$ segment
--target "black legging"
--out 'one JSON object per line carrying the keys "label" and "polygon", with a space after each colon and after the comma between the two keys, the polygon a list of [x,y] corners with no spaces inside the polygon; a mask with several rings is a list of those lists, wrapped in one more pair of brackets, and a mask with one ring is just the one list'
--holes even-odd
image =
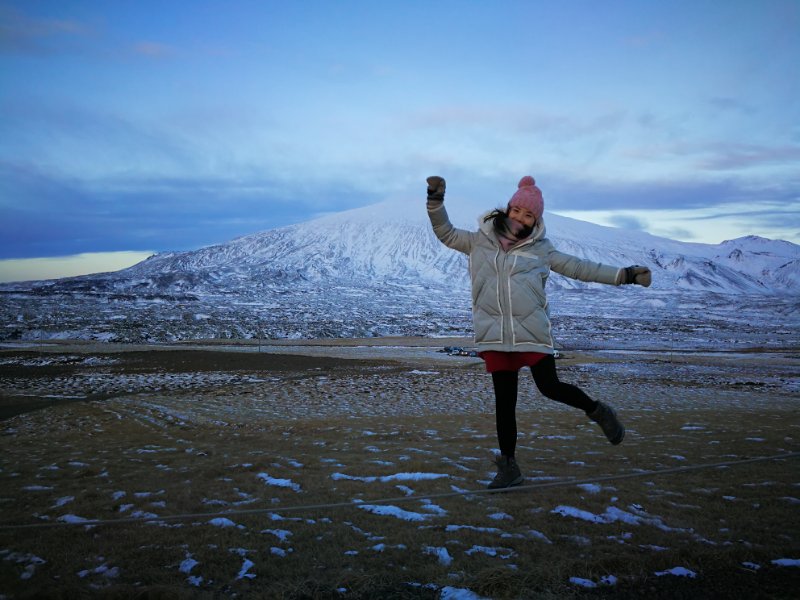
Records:
{"label": "black legging", "polygon": [[[496,402],[496,423],[499,447],[502,455],[514,457],[517,435],[517,431],[515,411],[517,402],[518,376],[518,371],[497,371],[492,373]],[[560,382],[556,373],[555,360],[552,355],[548,355],[531,368],[535,384],[541,393],[548,398],[588,412],[593,411],[598,404],[576,386]]]}

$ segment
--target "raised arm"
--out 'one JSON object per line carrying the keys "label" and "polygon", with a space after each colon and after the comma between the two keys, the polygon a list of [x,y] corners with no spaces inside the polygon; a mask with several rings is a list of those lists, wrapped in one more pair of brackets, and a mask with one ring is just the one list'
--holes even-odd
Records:
{"label": "raised arm", "polygon": [[456,228],[451,223],[444,205],[444,199],[446,183],[442,177],[436,176],[427,177],[427,211],[435,234],[440,241],[450,248],[464,253],[469,254],[473,246],[475,233]]}

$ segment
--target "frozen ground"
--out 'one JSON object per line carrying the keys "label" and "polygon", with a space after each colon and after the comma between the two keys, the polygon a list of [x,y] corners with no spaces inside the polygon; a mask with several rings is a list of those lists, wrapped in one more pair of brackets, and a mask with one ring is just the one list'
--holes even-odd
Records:
{"label": "frozen ground", "polygon": [[[357,414],[361,416],[418,416],[468,411],[489,412],[493,409],[490,381],[479,358],[455,357],[441,352],[441,341],[398,339],[396,343],[294,344],[287,342],[243,346],[203,345],[167,346],[153,351],[150,361],[132,370],[126,366],[133,348],[94,346],[42,345],[29,352],[15,352],[13,343],[0,352],[0,368],[12,376],[3,377],[1,391],[7,403],[24,404],[26,398],[58,402],[137,395],[141,406],[158,404],[166,394],[171,404],[186,403],[194,418],[224,419],[227,414],[248,412],[261,418],[302,419]],[[800,349],[764,352],[706,351],[702,352],[613,350],[566,352],[558,362],[561,378],[585,388],[598,399],[613,399],[617,404],[634,409],[705,407],[718,408],[744,403],[767,405],[800,395]],[[520,389],[523,405],[540,410],[557,410],[561,407],[539,396],[530,377],[521,377]],[[187,352],[208,358],[200,371],[168,365],[176,355]],[[302,371],[275,367],[276,363],[290,355],[307,357]],[[341,360],[339,369],[330,370],[316,360]],[[202,403],[191,403],[197,389],[205,390]],[[228,370],[226,365],[212,357],[226,357],[238,370]]]}
{"label": "frozen ground", "polygon": [[[465,289],[442,286],[364,286],[356,291],[331,284],[300,284],[275,290],[268,297],[198,294],[190,298],[106,296],[76,293],[56,293],[49,295],[4,293],[0,305],[0,341],[46,342],[50,340],[79,339],[106,342],[160,344],[192,340],[325,339],[378,338],[390,336],[439,337],[443,336],[472,337],[469,292]],[[603,288],[588,290],[553,290],[549,295],[556,346],[567,350],[593,348],[680,350],[712,349],[781,348],[800,346],[800,305],[794,297],[634,289]]]}
{"label": "frozen ground", "polygon": [[[468,493],[483,489],[492,475],[488,457],[494,446],[490,380],[478,360],[444,355],[432,341],[386,340],[380,343],[281,343],[268,346],[160,348],[60,345],[0,350],[1,400],[17,407],[45,400],[47,406],[2,421],[2,523],[74,524],[74,530],[0,531],[0,593],[13,598],[26,589],[46,590],[54,577],[80,591],[137,590],[150,583],[226,596],[268,590],[298,565],[310,570],[323,540],[331,540],[323,556],[339,575],[336,595],[362,598],[368,586],[353,573],[400,572],[404,592],[427,598],[513,597],[514,585],[536,586],[528,575],[544,561],[554,569],[536,576],[563,597],[588,592],[634,597],[644,589],[654,597],[695,592],[699,597],[728,579],[770,589],[769,597],[782,597],[798,581],[800,481],[797,459],[697,473],[689,478],[646,477],[639,481],[568,485],[557,491],[497,498]],[[610,448],[587,419],[538,396],[529,377],[521,379],[519,455],[527,483],[565,481],[797,452],[800,353],[788,349],[768,352],[693,352],[568,351],[558,364],[561,377],[616,405],[629,427],[622,447]],[[118,528],[81,526],[86,520],[167,517],[188,513],[208,515],[127,531],[125,545],[117,544]],[[59,555],[65,538],[82,535],[86,551],[68,559]],[[293,507],[340,502],[353,508],[303,511]],[[463,492],[458,498],[414,499],[442,492]],[[158,560],[144,559],[139,547],[149,547]],[[261,509],[257,517],[236,512]],[[487,593],[499,584],[505,593]]]}

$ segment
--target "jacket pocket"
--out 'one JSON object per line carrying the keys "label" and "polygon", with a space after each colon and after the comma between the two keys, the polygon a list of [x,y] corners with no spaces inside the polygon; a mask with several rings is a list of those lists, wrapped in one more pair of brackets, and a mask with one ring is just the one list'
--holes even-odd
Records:
{"label": "jacket pocket", "polygon": [[489,314],[482,310],[475,308],[473,312],[473,326],[475,337],[475,341],[479,343],[497,343],[501,342],[501,320],[494,315]]}
{"label": "jacket pocket", "polygon": [[514,320],[515,336],[515,344],[530,342],[552,346],[551,329],[550,322],[544,309],[537,309],[526,315]]}
{"label": "jacket pocket", "polygon": [[532,272],[529,276],[512,279],[512,313],[516,316],[521,318],[539,309],[545,308],[547,304],[546,294],[541,286],[542,278],[540,274]]}

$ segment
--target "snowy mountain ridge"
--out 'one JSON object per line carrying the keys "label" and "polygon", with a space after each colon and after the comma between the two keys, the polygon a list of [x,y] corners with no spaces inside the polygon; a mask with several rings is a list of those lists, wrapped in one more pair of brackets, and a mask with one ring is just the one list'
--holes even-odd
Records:
{"label": "snowy mountain ridge", "polygon": [[[53,288],[127,292],[234,292],[241,286],[256,287],[301,281],[340,284],[370,282],[445,284],[459,288],[468,287],[466,257],[442,245],[433,235],[423,203],[407,206],[393,201],[329,215],[298,224],[256,233],[192,251],[160,253],[123,271],[57,280],[9,284],[0,289],[32,289]],[[653,289],[676,289],[730,294],[747,293],[775,295],[796,294],[800,291],[800,246],[788,242],[749,236],[713,245],[681,242],[644,233],[596,225],[546,212],[544,217],[549,238],[560,251],[607,264],[622,266],[642,263],[653,270]],[[447,206],[452,221],[460,228],[476,230],[480,213],[470,213],[470,207]],[[575,289],[595,286],[564,278],[554,273],[550,279],[553,289]]]}
{"label": "snowy mountain ridge", "polygon": [[[118,284],[151,287],[145,280],[166,273],[185,274],[185,278],[176,277],[174,287],[183,290],[203,282],[214,287],[225,284],[225,280],[277,281],[310,280],[420,282],[437,283],[467,287],[466,257],[442,245],[433,234],[423,205],[410,207],[391,202],[326,216],[303,223],[237,238],[227,243],[188,252],[159,254],[129,269],[113,275]],[[644,233],[600,226],[546,212],[544,217],[549,237],[559,250],[594,261],[621,266],[644,263],[654,271],[654,289],[677,289],[723,293],[792,294],[800,291],[800,246],[788,242],[749,236],[714,245],[681,242]],[[479,215],[468,218],[467,210],[449,207],[454,224],[465,229],[476,229]],[[593,286],[554,275],[551,279],[554,288],[581,288]]]}
{"label": "snowy mountain ridge", "polygon": [[[302,223],[240,237],[229,242],[186,252],[164,252],[121,271],[54,280],[0,285],[0,339],[27,340],[62,338],[145,343],[214,338],[342,338],[384,336],[471,336],[471,314],[467,257],[442,245],[433,234],[423,202],[414,204],[385,203],[325,216]],[[546,212],[545,221],[549,237],[558,250],[617,267],[643,263],[653,269],[653,285],[649,288],[581,283],[552,273],[548,283],[556,335],[563,344],[654,347],[682,343],[693,345],[724,342],[729,345],[794,344],[800,330],[800,245],[750,236],[713,245],[680,242],[640,232],[608,228]],[[451,220],[461,228],[475,230],[483,210],[448,203]]]}

